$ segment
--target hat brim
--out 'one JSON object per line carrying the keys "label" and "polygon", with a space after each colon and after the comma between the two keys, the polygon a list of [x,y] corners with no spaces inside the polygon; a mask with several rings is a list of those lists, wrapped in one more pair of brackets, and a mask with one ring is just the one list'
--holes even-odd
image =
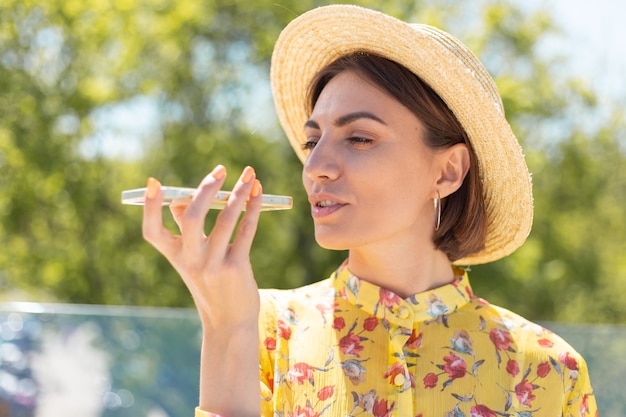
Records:
{"label": "hat brim", "polygon": [[472,265],[490,262],[506,256],[522,245],[530,232],[533,214],[532,187],[529,172],[520,146],[505,118],[500,97],[492,78],[474,55],[459,41],[447,33],[427,25],[411,25],[379,12],[352,5],[333,5],[314,9],[293,20],[281,33],[276,43],[272,58],[270,78],[278,118],[297,156],[304,162],[305,156],[302,146],[305,142],[304,125],[308,118],[305,100],[310,81],[318,71],[341,56],[359,51],[380,55],[403,65],[421,78],[443,99],[465,129],[478,162],[487,217],[487,235],[484,250],[453,262],[459,265]]}

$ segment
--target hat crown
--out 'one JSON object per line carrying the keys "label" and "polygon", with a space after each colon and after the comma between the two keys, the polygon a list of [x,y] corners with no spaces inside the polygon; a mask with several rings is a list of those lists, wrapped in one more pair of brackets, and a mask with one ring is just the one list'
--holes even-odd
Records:
{"label": "hat crown", "polygon": [[500,114],[504,115],[504,108],[500,94],[493,79],[485,67],[467,46],[448,33],[435,27],[424,24],[413,23],[409,24],[414,30],[425,33],[427,36],[453,55],[462,63],[490,97],[493,101]]}

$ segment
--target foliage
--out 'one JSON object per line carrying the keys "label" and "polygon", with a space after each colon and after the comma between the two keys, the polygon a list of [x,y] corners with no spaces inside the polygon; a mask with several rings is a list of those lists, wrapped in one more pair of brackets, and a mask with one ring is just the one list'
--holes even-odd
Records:
{"label": "foliage", "polygon": [[624,138],[626,129],[622,110],[607,112],[581,80],[565,79],[555,76],[556,70],[565,58],[557,56],[545,61],[538,58],[541,38],[557,29],[541,11],[531,19],[525,19],[518,12],[510,11],[504,15],[501,8],[487,7],[484,11],[485,38],[491,42],[482,51],[502,94],[508,116],[525,149],[529,167],[533,175],[535,206],[535,218],[532,232],[526,244],[514,254],[500,261],[475,268],[475,291],[486,294],[490,301],[506,306],[531,319],[579,322],[625,322],[626,312],[621,301],[625,293],[621,289],[626,278],[626,245],[623,238],[626,228],[624,201],[626,183]]}
{"label": "foliage", "polygon": [[[167,262],[140,238],[141,209],[119,205],[120,190],[142,186],[150,175],[169,185],[193,186],[218,162],[226,165],[230,173],[227,185],[231,186],[245,164],[255,166],[266,192],[294,195],[295,209],[289,212],[263,214],[252,257],[260,286],[290,287],[324,278],[346,254],[323,251],[314,243],[305,197],[300,184],[300,164],[286,142],[270,106],[268,78],[269,56],[278,33],[295,15],[327,1],[248,1],[90,0],[4,0],[0,16],[0,283],[7,298],[18,288],[32,299],[82,303],[189,306],[192,299]],[[576,80],[553,77],[562,57],[543,58],[537,51],[543,38],[557,31],[546,12],[526,13],[502,1],[483,1],[478,16],[476,7],[446,0],[435,5],[406,0],[385,2],[359,1],[405,19],[440,25],[468,42],[494,74],[513,127],[524,144],[535,182],[535,227],[526,245],[503,261],[473,268],[476,293],[534,319],[624,322],[623,290],[626,278],[624,178],[623,116],[598,116],[593,123],[581,116],[598,112],[595,96]],[[140,144],[137,153],[113,155],[106,150],[130,139]],[[120,125],[119,109],[131,120]]]}

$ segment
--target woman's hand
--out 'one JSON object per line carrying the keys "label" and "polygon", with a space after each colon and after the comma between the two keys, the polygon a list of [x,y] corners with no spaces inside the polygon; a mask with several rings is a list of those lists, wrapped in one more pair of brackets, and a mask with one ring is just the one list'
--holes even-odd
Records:
{"label": "woman's hand", "polygon": [[[249,253],[256,230],[261,206],[262,194],[260,182],[256,179],[254,170],[250,167],[245,168],[231,195],[225,208],[220,212],[210,233],[205,235],[205,219],[215,196],[222,186],[226,176],[226,169],[219,164],[200,184],[189,206],[169,206],[180,231],[180,235],[174,235],[162,225],[162,194],[160,184],[157,180],[149,178],[144,208],[143,237],[165,256],[183,279],[194,299],[204,326],[216,331],[256,325],[258,319],[259,303],[258,287],[254,279],[249,257]],[[245,207],[245,213],[239,223],[239,218]]]}
{"label": "woman's hand", "polygon": [[[144,208],[143,237],[165,256],[181,276],[192,294],[202,322],[203,330],[200,375],[200,408],[222,415],[241,416],[258,416],[260,412],[259,400],[260,392],[258,374],[259,361],[258,338],[259,294],[250,263],[249,253],[256,230],[262,201],[262,188],[251,167],[245,168],[230,196],[226,207],[220,212],[210,233],[205,235],[204,230],[206,216],[214,199],[224,182],[227,170],[219,164],[200,184],[189,206],[170,206],[181,235],[173,235],[162,224],[162,193],[159,181],[149,178]],[[239,223],[239,219],[244,208],[245,213]]]}

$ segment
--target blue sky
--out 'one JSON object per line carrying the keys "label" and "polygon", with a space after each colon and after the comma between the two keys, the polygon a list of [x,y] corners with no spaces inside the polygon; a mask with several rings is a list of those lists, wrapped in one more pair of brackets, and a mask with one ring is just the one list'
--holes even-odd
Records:
{"label": "blue sky", "polygon": [[553,16],[564,28],[566,35],[561,42],[566,54],[572,57],[571,64],[567,69],[572,75],[581,76],[589,80],[601,99],[617,101],[621,106],[626,106],[626,25],[624,21],[626,17],[626,1],[622,0],[518,0],[521,4],[547,5],[553,12]]}

